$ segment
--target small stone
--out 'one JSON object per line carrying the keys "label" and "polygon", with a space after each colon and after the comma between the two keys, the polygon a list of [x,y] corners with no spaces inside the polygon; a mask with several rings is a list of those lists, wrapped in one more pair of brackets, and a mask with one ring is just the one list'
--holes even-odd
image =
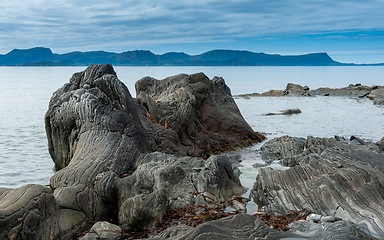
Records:
{"label": "small stone", "polygon": [[101,221],[94,224],[89,233],[82,237],[81,240],[94,239],[119,239],[122,235],[122,229],[118,226],[105,221]]}

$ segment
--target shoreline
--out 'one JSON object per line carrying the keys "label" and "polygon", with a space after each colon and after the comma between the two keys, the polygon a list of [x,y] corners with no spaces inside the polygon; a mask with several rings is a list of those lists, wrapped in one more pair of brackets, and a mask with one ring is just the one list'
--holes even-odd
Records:
{"label": "shoreline", "polygon": [[242,94],[234,95],[234,97],[241,97],[247,99],[250,97],[302,97],[325,96],[336,96],[356,98],[367,98],[373,101],[373,104],[378,105],[384,105],[384,86],[379,86],[375,85],[371,86],[367,86],[359,84],[351,84],[347,87],[339,88],[332,88],[324,87],[312,90],[307,86],[302,86],[298,84],[288,83],[284,90],[276,90],[272,89],[266,92],[262,93],[258,93]]}

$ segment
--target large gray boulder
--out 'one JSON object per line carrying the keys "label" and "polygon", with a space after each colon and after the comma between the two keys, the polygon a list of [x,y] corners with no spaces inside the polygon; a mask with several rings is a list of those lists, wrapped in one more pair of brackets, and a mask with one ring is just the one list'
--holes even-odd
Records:
{"label": "large gray boulder", "polygon": [[[150,119],[148,112],[143,113],[143,107],[135,103],[125,85],[118,80],[111,65],[92,65],[83,72],[75,74],[67,84],[53,94],[45,119],[50,152],[58,170],[51,178],[50,184],[57,202],[61,209],[70,209],[83,212],[88,220],[118,219],[124,228],[149,226],[160,221],[168,209],[174,205],[183,206],[193,189],[203,192],[211,191],[227,197],[236,194],[240,194],[243,190],[227,159],[216,158],[200,164],[203,169],[197,174],[189,174],[197,172],[190,167],[196,160],[185,161],[181,164],[179,159],[171,155],[158,153],[150,154],[166,144],[170,145],[179,157],[186,154],[174,135],[174,131],[180,136],[190,136],[185,121],[190,121],[189,117],[183,121],[173,118],[187,112],[193,115],[202,114],[197,111],[188,112],[189,106],[178,106],[178,114],[175,108],[172,112],[162,111],[153,115],[158,119]],[[251,142],[256,140],[256,135],[238,112],[231,123],[230,116],[221,121],[224,126],[227,119],[231,127],[239,125],[239,129],[247,129],[249,136],[231,137],[232,143],[244,141]],[[174,102],[162,100],[163,104],[175,105],[183,103],[184,98],[174,94],[176,86],[168,86],[173,90],[168,92]],[[199,104],[208,108],[212,106],[204,102],[206,92],[201,92]],[[216,94],[219,99],[232,98],[225,92]],[[172,193],[178,194],[183,200],[172,201]],[[160,119],[167,119],[169,124],[166,128],[157,123],[166,123]],[[200,149],[197,143],[191,143],[191,148]],[[205,146],[205,151],[212,150],[211,146]],[[152,103],[157,103],[140,101],[146,106]],[[202,85],[197,78],[195,84]],[[204,126],[200,126],[202,131],[206,131]],[[191,95],[187,91],[179,90],[182,92]],[[215,103],[218,109],[220,103]],[[202,138],[207,139],[206,133]],[[226,88],[225,84],[219,87]],[[176,183],[182,182],[181,186]]]}
{"label": "large gray boulder", "polygon": [[232,96],[230,91],[223,78],[215,77],[211,80],[202,73],[198,73],[190,75],[182,74],[159,80],[149,77],[145,77],[137,81],[135,85],[138,101],[145,109],[146,113],[156,122],[160,125],[172,130],[172,134],[176,132],[177,140],[175,143],[180,150],[188,155],[206,158],[212,154],[216,154],[230,150],[232,150],[236,147],[247,146],[265,139],[262,135],[255,133],[249,125],[244,120]]}

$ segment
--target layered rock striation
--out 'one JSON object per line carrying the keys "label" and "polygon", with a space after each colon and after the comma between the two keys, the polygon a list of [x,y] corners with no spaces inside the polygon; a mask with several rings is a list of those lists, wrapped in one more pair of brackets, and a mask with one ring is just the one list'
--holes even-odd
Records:
{"label": "layered rock striation", "polygon": [[252,195],[255,201],[267,211],[286,212],[292,210],[300,210],[305,209],[314,213],[337,217],[354,223],[360,230],[379,238],[384,238],[384,193],[384,151],[383,144],[384,138],[379,142],[372,144],[366,143],[360,139],[353,137],[348,141],[339,137],[331,138],[319,138],[309,137],[305,139],[284,136],[266,143],[262,150],[262,154],[265,160],[278,159],[282,162],[292,167],[284,171],[268,168],[260,169],[252,191]]}

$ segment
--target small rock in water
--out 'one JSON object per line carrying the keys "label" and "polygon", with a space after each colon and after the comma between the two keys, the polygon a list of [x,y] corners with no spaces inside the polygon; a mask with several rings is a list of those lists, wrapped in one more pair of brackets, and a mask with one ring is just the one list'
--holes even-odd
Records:
{"label": "small rock in water", "polygon": [[294,109],[290,109],[282,110],[278,112],[272,113],[274,112],[270,113],[264,114],[264,116],[275,115],[286,115],[299,114],[303,112],[301,110],[297,108],[292,108]]}
{"label": "small rock in water", "polygon": [[267,164],[263,163],[256,163],[252,165],[254,168],[258,168],[267,166]]}

